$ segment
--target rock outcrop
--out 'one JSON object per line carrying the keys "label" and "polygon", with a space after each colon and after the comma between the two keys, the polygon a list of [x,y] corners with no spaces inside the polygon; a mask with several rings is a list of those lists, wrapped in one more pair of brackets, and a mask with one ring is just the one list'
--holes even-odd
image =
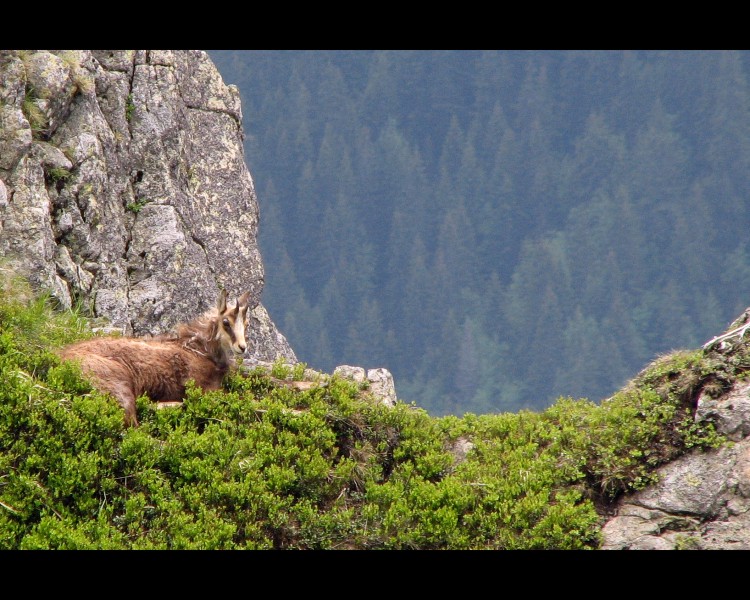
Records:
{"label": "rock outcrop", "polygon": [[737,444],[725,446],[713,451],[686,455],[658,469],[659,483],[622,499],[618,506],[617,515],[603,527],[603,549],[750,549],[750,440],[746,439]]}
{"label": "rock outcrop", "polygon": [[394,382],[392,375],[387,369],[383,368],[370,369],[366,370],[360,367],[345,365],[340,365],[334,369],[333,374],[345,378],[350,379],[359,384],[366,384],[370,392],[384,404],[388,406],[395,406],[397,399]]}
{"label": "rock outcrop", "polygon": [[750,382],[746,378],[749,340],[745,336],[750,320],[750,307],[729,327],[729,333],[716,337],[704,346],[704,351],[714,356],[718,366],[722,361],[735,364],[741,376],[728,383],[727,389],[717,394],[713,389],[703,389],[697,394],[695,422],[710,422],[728,441],[722,447],[708,451],[694,451],[656,469],[657,482],[647,488],[619,499],[613,517],[607,521],[603,529],[603,549],[750,549]]}
{"label": "rock outcrop", "polygon": [[241,105],[237,87],[227,86],[204,51],[0,51],[0,56],[0,257],[10,267],[27,276],[36,289],[49,291],[65,308],[81,302],[92,315],[106,317],[111,326],[128,335],[157,334],[202,312],[214,304],[218,289],[224,286],[231,296],[250,290],[252,311],[248,359],[297,361],[291,348],[260,302],[264,273],[256,239],[259,212],[253,181],[244,161]]}

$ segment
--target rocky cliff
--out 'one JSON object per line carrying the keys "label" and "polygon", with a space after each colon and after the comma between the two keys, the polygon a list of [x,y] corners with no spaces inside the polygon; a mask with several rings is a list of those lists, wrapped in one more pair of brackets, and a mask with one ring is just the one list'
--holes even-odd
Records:
{"label": "rocky cliff", "polygon": [[240,96],[235,86],[227,86],[204,51],[16,51],[4,50],[0,52],[0,257],[39,288],[48,290],[66,307],[80,302],[93,316],[105,317],[112,326],[129,335],[156,334],[211,307],[221,286],[233,296],[249,289],[254,307],[249,334],[249,357],[268,362],[280,357],[295,363],[294,353],[260,302],[264,273],[256,239],[259,212],[253,181],[244,161]]}

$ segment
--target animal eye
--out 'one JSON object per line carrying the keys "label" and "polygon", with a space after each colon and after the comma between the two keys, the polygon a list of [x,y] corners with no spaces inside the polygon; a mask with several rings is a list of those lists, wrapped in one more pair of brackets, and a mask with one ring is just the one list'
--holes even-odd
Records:
{"label": "animal eye", "polygon": [[223,325],[228,328],[230,327],[230,323],[228,319],[224,318],[223,321]]}

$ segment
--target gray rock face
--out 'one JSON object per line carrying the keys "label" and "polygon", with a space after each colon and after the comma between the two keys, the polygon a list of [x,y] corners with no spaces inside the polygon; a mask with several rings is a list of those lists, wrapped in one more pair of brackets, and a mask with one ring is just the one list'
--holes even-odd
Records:
{"label": "gray rock face", "polygon": [[704,393],[699,396],[695,417],[696,421],[712,421],[718,431],[726,435],[730,442],[721,448],[705,452],[695,451],[657,469],[658,482],[644,490],[625,496],[619,501],[615,516],[607,522],[603,529],[603,549],[750,549],[750,431],[750,382],[738,380],[728,392],[714,400]]}
{"label": "gray rock face", "polygon": [[126,335],[157,334],[212,307],[221,286],[233,297],[249,289],[252,305],[249,357],[272,361],[279,357],[295,363],[296,357],[260,302],[264,273],[256,240],[259,214],[253,181],[244,161],[241,105],[237,88],[226,84],[204,51],[6,51],[0,51],[0,256],[7,265],[28,276],[35,288],[48,290],[67,308],[80,301],[96,316],[105,317]]}
{"label": "gray rock face", "polygon": [[729,392],[715,399],[703,393],[699,397],[696,412],[696,421],[704,420],[714,422],[717,431],[727,436],[729,440],[740,441],[750,433],[750,381],[739,381],[731,388]]}
{"label": "gray rock face", "polygon": [[657,484],[625,498],[620,502],[616,516],[603,527],[603,549],[750,549],[750,438],[739,443],[708,452],[686,455],[658,470],[660,480]]}

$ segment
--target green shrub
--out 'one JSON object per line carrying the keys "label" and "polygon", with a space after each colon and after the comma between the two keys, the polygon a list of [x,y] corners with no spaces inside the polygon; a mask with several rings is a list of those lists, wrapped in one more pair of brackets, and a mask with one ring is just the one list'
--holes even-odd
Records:
{"label": "green shrub", "polygon": [[125,117],[128,122],[130,122],[134,113],[135,109],[135,105],[134,103],[132,94],[128,94],[126,101],[125,112]]}
{"label": "green shrub", "polygon": [[[48,298],[34,298],[22,281],[10,277],[6,268],[0,281],[0,549],[586,549],[599,547],[602,518],[595,508],[652,482],[655,467],[694,447],[711,447],[723,442],[709,426],[692,422],[695,392],[717,377],[718,368],[728,379],[742,372],[748,362],[704,356],[702,352],[678,353],[655,362],[620,392],[600,405],[583,400],[562,398],[545,412],[433,418],[420,408],[400,402],[393,408],[374,401],[353,382],[334,376],[304,391],[280,384],[261,369],[228,375],[221,390],[205,392],[191,384],[180,407],[159,408],[144,397],[137,399],[140,428],[125,429],[121,409],[113,399],[96,392],[74,364],[61,364],[53,350],[64,344],[93,334],[78,313],[56,309]],[[277,363],[269,374],[277,378],[302,378],[305,370]],[[464,456],[455,451],[460,441],[467,444]]]}
{"label": "green shrub", "polygon": [[152,201],[149,199],[143,199],[140,198],[126,205],[126,210],[138,214],[145,206]]}

